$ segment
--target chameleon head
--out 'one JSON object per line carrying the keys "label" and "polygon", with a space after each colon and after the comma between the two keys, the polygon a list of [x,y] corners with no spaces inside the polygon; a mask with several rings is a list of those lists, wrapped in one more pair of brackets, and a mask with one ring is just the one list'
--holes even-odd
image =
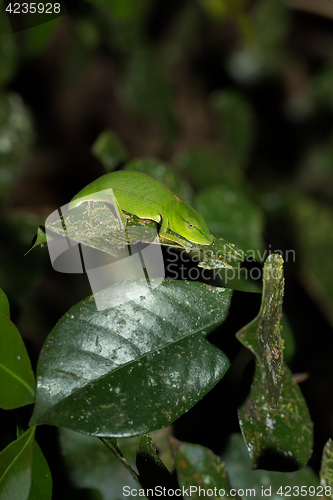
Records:
{"label": "chameleon head", "polygon": [[196,243],[203,245],[210,245],[212,242],[212,238],[204,219],[200,213],[199,213],[189,205],[179,200],[177,203],[177,209],[173,211],[169,224],[169,228],[176,233],[190,241]]}

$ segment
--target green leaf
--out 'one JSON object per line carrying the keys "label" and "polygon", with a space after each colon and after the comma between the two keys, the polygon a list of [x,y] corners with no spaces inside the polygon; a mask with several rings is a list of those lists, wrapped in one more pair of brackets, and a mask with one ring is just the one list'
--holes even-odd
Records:
{"label": "green leaf", "polygon": [[315,98],[318,102],[322,106],[327,109],[333,110],[333,100],[331,91],[333,82],[333,68],[331,64],[323,66],[325,68],[315,75],[312,79],[312,91]]}
{"label": "green leaf", "polygon": [[41,270],[45,267],[45,263],[48,258],[47,252],[37,252],[28,259],[24,256],[31,243],[33,233],[41,218],[26,211],[12,210],[3,210],[0,215],[0,261],[6,264],[0,266],[0,281],[1,287],[5,290],[8,297],[15,297],[15,300],[20,302],[20,309],[23,303],[27,303],[29,293],[34,285],[39,281]]}
{"label": "green leaf", "polygon": [[157,452],[151,437],[149,433],[138,436],[138,442],[136,463],[139,474],[139,479],[141,484],[145,489],[150,488],[154,488],[158,486],[162,486],[169,490],[173,490],[177,487],[176,483],[168,470],[162,461]]}
{"label": "green leaf", "polygon": [[239,500],[239,496],[230,495],[230,484],[227,475],[224,462],[210,450],[200,445],[183,443],[172,437],[171,444],[174,455],[179,485],[191,492],[191,498],[201,498],[206,495],[211,497],[214,491],[213,497],[219,499],[224,499],[232,497]]}
{"label": "green leaf", "polygon": [[12,192],[14,184],[22,172],[25,165],[26,157],[33,140],[33,134],[32,121],[30,115],[21,98],[18,94],[12,93],[10,94],[0,95],[0,127],[1,131],[0,154],[1,173],[0,174],[0,198],[3,202],[8,200]]}
{"label": "green leaf", "polygon": [[[125,231],[121,229],[121,222],[117,215],[115,207],[103,201],[91,201],[89,200],[82,203],[54,221],[46,221],[46,228],[47,240],[51,235],[51,239],[57,239],[57,235],[85,245],[108,253],[114,256],[118,256],[118,249],[127,245],[128,243]],[[156,229],[149,234],[152,240],[156,234]],[[154,236],[150,235],[154,232]]]}
{"label": "green leaf", "polygon": [[127,160],[129,155],[119,138],[114,131],[110,130],[105,130],[99,135],[97,139],[94,143],[92,147],[92,152],[101,162],[105,169],[109,172],[115,170],[119,165]]}
{"label": "green leaf", "polygon": [[262,237],[264,226],[263,216],[258,207],[246,197],[244,193],[240,188],[236,189],[225,185],[213,186],[202,191],[195,197],[194,204],[195,208],[202,214],[211,232],[219,235],[228,241],[233,242],[236,246],[245,250],[247,255],[261,261],[261,255],[264,247]]}
{"label": "green leaf", "polygon": [[0,313],[0,385],[0,407],[6,409],[12,409],[32,403],[34,401],[35,381],[29,358],[21,336],[14,324],[5,315]]}
{"label": "green leaf", "polygon": [[[63,429],[60,429],[60,444],[63,456],[71,481],[76,488],[93,488],[99,491],[103,500],[112,500],[123,497],[123,490],[124,486],[137,489],[138,485],[133,479],[130,474],[124,467],[120,460],[98,439],[94,437]],[[126,438],[118,440],[118,445],[129,464],[135,469],[135,463],[137,443],[137,438]]]}
{"label": "green leaf", "polygon": [[291,362],[295,354],[296,348],[295,340],[294,337],[293,332],[289,323],[285,315],[281,318],[281,329],[282,337],[284,344],[284,355],[285,361],[288,365]]}
{"label": "green leaf", "polygon": [[[8,17],[6,12],[4,8],[0,8],[0,58],[1,62],[0,73],[0,87],[3,88],[11,79],[15,74],[18,65],[19,59],[19,50],[12,32]],[[2,168],[4,166],[2,163]]]}
{"label": "green leaf", "polygon": [[[309,492],[309,487],[313,487],[310,491],[316,492],[319,485],[318,478],[310,467],[305,467],[298,471],[292,472],[281,472],[262,470],[251,470],[251,464],[248,452],[243,438],[241,434],[232,434],[221,458],[225,461],[227,470],[232,487],[238,490],[244,490],[243,499],[254,498],[275,500],[279,500],[290,497],[276,493],[281,486],[284,492],[288,492],[287,488],[291,488],[295,487],[295,490],[291,489],[291,498],[302,498],[299,492],[297,496],[297,487],[301,490],[302,485],[305,489],[305,492]],[[303,495],[303,498],[315,497],[315,495]],[[255,494],[250,494],[251,490],[255,490]]]}
{"label": "green leaf", "polygon": [[32,465],[33,447],[35,428],[31,428],[20,437],[5,448],[0,454],[0,496],[1,500],[24,500],[28,499],[31,486]]}
{"label": "green leaf", "polygon": [[[169,472],[161,460],[157,452],[153,442],[150,433],[139,435],[138,439],[137,456],[137,465],[140,460],[149,462],[154,464],[157,469],[160,469],[161,473],[167,475],[165,476],[171,477]],[[139,474],[141,469],[138,466]]]}
{"label": "green leaf", "polygon": [[330,438],[325,445],[323,451],[321,466],[320,475],[320,483],[323,487],[327,488],[325,491],[325,496],[330,499],[333,499],[333,442]]}
{"label": "green leaf", "polygon": [[[133,245],[139,242],[157,244],[179,248],[179,244],[172,242],[166,238],[158,238],[157,222],[146,219],[142,219],[130,214],[123,217],[127,217],[126,228],[124,229],[120,227],[120,221],[118,217],[114,212],[114,207],[111,202],[107,203],[103,201],[95,201],[87,200],[64,215],[46,225],[47,239],[56,240],[58,235],[97,250],[105,252],[114,257],[118,257],[120,249],[124,248],[129,244]],[[181,238],[185,247],[189,249],[194,248],[198,248],[196,244],[190,242],[184,238]],[[30,250],[44,241],[43,229],[41,227],[38,239]],[[67,250],[73,245],[67,243]],[[64,254],[60,256],[64,259]]]}
{"label": "green leaf", "polygon": [[158,454],[162,461],[170,472],[173,473],[175,466],[174,460],[172,452],[170,445],[170,439],[172,435],[172,426],[167,426],[169,427],[164,428],[154,431],[151,435],[154,445],[158,452]]}
{"label": "green leaf", "polygon": [[138,158],[140,159],[135,159],[129,162],[125,165],[124,170],[131,171],[137,171],[143,173],[152,177],[161,183],[184,202],[190,203],[192,191],[188,184],[174,169],[171,164],[152,158]]}
{"label": "green leaf", "polygon": [[196,189],[200,190],[207,187],[213,187],[221,184],[225,184],[235,189],[239,187],[242,176],[241,170],[231,163],[227,154],[216,151],[210,147],[200,146],[177,154],[173,159],[173,163],[190,179],[191,183]]}
{"label": "green leaf", "polygon": [[213,235],[213,243],[203,251],[203,259],[198,266],[207,269],[232,269],[239,270],[239,264],[244,261],[247,255],[244,251],[238,248],[233,244],[229,242],[218,236]]}
{"label": "green leaf", "polygon": [[[228,312],[231,296],[230,290],[210,287],[196,282],[174,281],[164,281],[161,285],[137,299],[102,311],[97,311],[92,297],[77,304],[58,322],[46,340],[39,359],[37,370],[37,396],[32,422],[55,425],[97,436],[129,436],[146,432],[169,425],[198,401],[222,378],[229,366],[229,360],[223,352],[206,340],[207,334],[223,322]],[[121,295],[132,293],[134,287],[141,287],[143,283],[139,280],[110,287],[108,297],[110,304]]]}
{"label": "green leaf", "polygon": [[303,396],[288,367],[284,365],[284,372],[282,378],[281,394],[279,398],[277,408],[272,409],[267,403],[264,396],[264,390],[259,366],[257,362],[249,396],[238,410],[238,416],[241,429],[249,451],[253,468],[272,468],[271,461],[276,464],[276,460],[280,459],[284,466],[290,470],[294,470],[305,466],[311,456],[313,439],[312,432],[312,422]]}
{"label": "green leaf", "polygon": [[279,398],[283,371],[283,341],[281,335],[280,321],[282,314],[282,304],[284,289],[283,266],[283,261],[282,257],[276,254],[271,254],[267,259],[264,266],[263,275],[263,293],[261,306],[258,316],[251,322],[240,330],[236,335],[238,339],[241,343],[255,354],[260,368],[260,374],[266,400],[270,407],[275,407]]}
{"label": "green leaf", "polygon": [[160,120],[164,125],[171,124],[172,120],[171,109],[171,93],[166,74],[165,68],[161,66],[158,60],[158,54],[153,50],[148,47],[141,46],[133,47],[128,61],[126,78],[119,89],[121,95],[128,108],[140,118],[148,118]]}
{"label": "green leaf", "polygon": [[27,35],[24,46],[22,49],[27,57],[31,58],[37,56],[41,51],[46,50],[51,41],[55,34],[58,28],[60,19],[56,18],[49,22],[45,21],[41,24],[30,28],[28,23],[27,26],[29,28],[26,32]]}
{"label": "green leaf", "polygon": [[247,292],[261,293],[260,286],[252,280],[246,269],[241,269],[241,263],[246,259],[247,255],[244,251],[220,237],[213,235],[213,243],[204,249],[202,248],[199,255],[194,254],[195,250],[192,250],[192,255],[195,255],[196,260],[200,261],[197,266],[204,269],[210,269],[214,270],[214,278],[219,279],[222,286],[226,288]]}
{"label": "green leaf", "polygon": [[237,92],[228,90],[215,92],[211,98],[211,105],[217,118],[222,139],[225,143],[227,148],[229,159],[234,165],[243,167],[248,161],[253,143],[255,130],[254,115],[253,111],[248,101]]}
{"label": "green leaf", "polygon": [[28,500],[51,500],[52,496],[52,480],[51,473],[45,458],[37,442],[35,440],[33,444],[32,467],[31,488]]}
{"label": "green leaf", "polygon": [[10,312],[9,303],[6,295],[2,289],[0,287],[0,313],[1,313],[7,317],[10,318]]}
{"label": "green leaf", "polygon": [[52,240],[52,236],[50,235],[47,236],[45,231],[45,227],[43,226],[38,226],[37,232],[34,242],[30,248],[26,253],[25,255],[26,255],[34,248],[38,246],[39,246],[43,247],[47,242],[48,238]]}
{"label": "green leaf", "polygon": [[331,230],[333,222],[333,211],[330,204],[312,199],[310,197],[302,196],[293,199],[290,204],[290,216],[293,220],[294,234],[298,247],[297,259],[301,274],[304,282],[319,306],[325,313],[332,325],[333,323],[333,282],[332,278],[333,274],[333,262],[331,257],[333,250],[333,234]]}

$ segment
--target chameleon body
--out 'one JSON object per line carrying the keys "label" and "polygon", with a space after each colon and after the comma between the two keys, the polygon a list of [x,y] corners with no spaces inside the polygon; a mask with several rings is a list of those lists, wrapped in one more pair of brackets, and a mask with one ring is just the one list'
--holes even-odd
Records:
{"label": "chameleon body", "polygon": [[194,243],[202,245],[208,245],[212,243],[212,238],[203,217],[189,205],[183,202],[163,185],[148,175],[133,171],[119,171],[106,174],[95,180],[80,191],[70,202],[69,210],[80,204],[79,198],[84,197],[84,200],[111,202],[98,192],[112,188],[121,210],[135,215],[140,218],[153,220],[161,224],[159,235],[185,247],[184,241],[172,234],[166,233],[168,229]]}

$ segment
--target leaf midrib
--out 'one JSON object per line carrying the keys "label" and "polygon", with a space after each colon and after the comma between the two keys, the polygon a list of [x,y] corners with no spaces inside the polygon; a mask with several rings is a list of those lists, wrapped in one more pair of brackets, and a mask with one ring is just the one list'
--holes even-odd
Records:
{"label": "leaf midrib", "polygon": [[34,398],[34,391],[28,383],[23,379],[18,377],[13,371],[9,370],[6,366],[1,363],[0,364],[0,369],[2,368],[3,370],[9,374],[14,378],[19,381],[22,385],[26,387],[28,391]]}

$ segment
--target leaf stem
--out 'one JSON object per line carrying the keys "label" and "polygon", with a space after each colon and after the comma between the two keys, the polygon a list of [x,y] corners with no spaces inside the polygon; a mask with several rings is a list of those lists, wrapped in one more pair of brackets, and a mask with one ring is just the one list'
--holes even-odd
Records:
{"label": "leaf stem", "polygon": [[136,473],[128,463],[125,458],[116,444],[117,440],[113,438],[100,437],[99,439],[106,445],[123,464],[124,466],[129,472],[135,481],[141,486],[141,485],[138,474]]}

